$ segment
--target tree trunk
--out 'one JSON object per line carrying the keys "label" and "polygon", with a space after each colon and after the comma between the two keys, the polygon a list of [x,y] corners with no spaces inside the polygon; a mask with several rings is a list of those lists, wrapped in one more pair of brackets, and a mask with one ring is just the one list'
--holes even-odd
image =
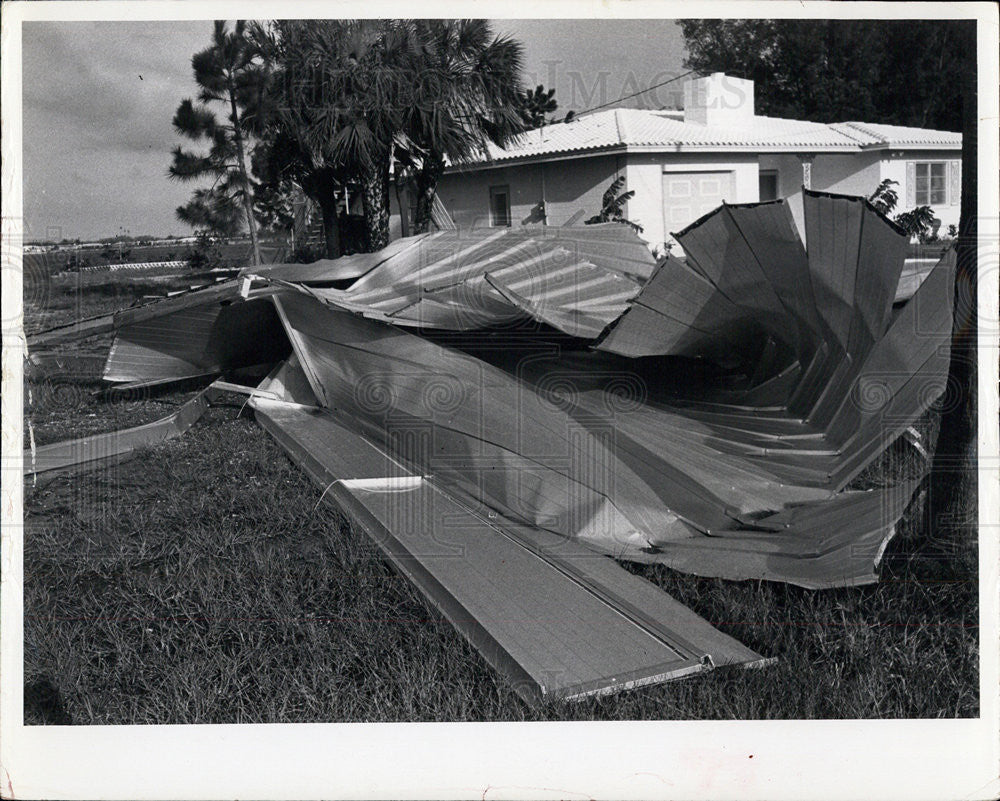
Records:
{"label": "tree trunk", "polygon": [[445,168],[444,160],[439,153],[430,153],[425,161],[422,168],[415,177],[417,196],[414,221],[414,234],[422,234],[428,231],[432,216],[432,210],[437,184]]}
{"label": "tree trunk", "polygon": [[325,257],[329,259],[338,258],[341,254],[340,232],[335,191],[332,187],[327,191],[325,187],[320,193],[318,199],[322,214],[325,245]]}
{"label": "tree trunk", "polygon": [[326,258],[338,258],[342,252],[339,219],[337,211],[337,192],[339,184],[333,171],[325,168],[313,170],[302,177],[301,184],[303,190],[307,196],[318,204],[322,213],[325,253]]}
{"label": "tree trunk", "polygon": [[386,247],[389,242],[389,164],[388,153],[381,158],[377,158],[372,166],[366,168],[362,174],[362,192],[366,231],[366,252],[373,252]]}
{"label": "tree trunk", "polygon": [[243,184],[243,204],[252,246],[253,261],[254,265],[261,265],[260,251],[250,192],[250,178],[246,163],[244,144],[236,100],[236,92],[231,76],[228,82],[229,96],[231,106],[234,138],[237,149],[239,167]]}
{"label": "tree trunk", "polygon": [[977,154],[976,45],[975,22],[969,22],[964,49],[965,62],[961,95],[963,106],[963,124],[961,204],[955,285],[954,324],[948,383],[958,395],[943,409],[931,476],[929,522],[936,540],[945,540],[957,545],[963,544],[959,537],[974,536],[977,517],[977,322]]}
{"label": "tree trunk", "polygon": [[398,174],[393,182],[400,218],[400,228],[402,237],[408,237],[413,233],[410,229],[409,212],[409,198],[407,182],[402,182]]}

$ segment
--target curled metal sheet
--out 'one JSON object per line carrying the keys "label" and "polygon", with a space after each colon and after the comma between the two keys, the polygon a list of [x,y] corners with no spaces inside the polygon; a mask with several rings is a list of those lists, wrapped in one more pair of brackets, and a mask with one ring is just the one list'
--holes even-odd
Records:
{"label": "curled metal sheet", "polygon": [[[669,257],[656,265],[638,236],[623,225],[442,232],[395,243],[387,251],[350,258],[368,270],[347,289],[331,288],[321,265],[305,280],[301,268],[273,266],[246,300],[231,285],[157,304],[122,318],[108,371],[124,366],[122,344],[144,348],[143,379],[159,371],[218,369],[270,359],[277,365],[292,349],[314,401],[418,472],[438,476],[467,501],[512,521],[574,539],[615,557],[662,561],[693,572],[783,580],[815,586],[873,579],[873,551],[850,544],[888,536],[914,489],[908,483],[882,489],[870,501],[884,519],[864,525],[839,493],[945,391],[951,326],[953,254],[946,254],[900,313],[892,314],[906,238],[862,198],[805,192],[807,242],[800,241],[785,202],[721,207],[678,234],[687,260]],[[848,539],[836,548],[800,549],[825,509]],[[774,558],[762,559],[754,544],[763,526]],[[792,508],[803,510],[778,526],[763,522]],[[799,570],[810,559],[816,575]]]}
{"label": "curled metal sheet", "polygon": [[[446,234],[450,247],[436,256],[424,240],[389,257],[346,290],[283,280],[283,321],[320,398],[391,448],[400,426],[422,431],[427,444],[407,456],[422,469],[448,476],[465,494],[513,519],[573,537],[616,556],[664,561],[692,572],[773,578],[816,586],[873,579],[874,551],[856,546],[801,552],[814,516],[825,510],[859,542],[887,537],[914,488],[907,484],[887,488],[868,500],[884,517],[878,524],[862,524],[838,493],[944,391],[949,353],[953,256],[946,255],[900,314],[891,313],[906,249],[906,237],[862,198],[805,192],[807,242],[801,242],[785,202],[720,207],[677,234],[687,256],[640,267],[639,239],[624,225],[563,230],[551,238],[530,229]],[[798,561],[762,560],[753,547],[740,546],[741,533],[794,505],[804,510],[769,534],[769,548]],[[684,357],[705,375],[690,381],[673,366],[675,386],[657,386],[658,358]],[[427,404],[427,388],[440,384],[462,402],[445,417]],[[555,356],[540,352],[549,332],[570,337],[555,344]],[[615,405],[625,386],[636,396],[624,407]],[[687,543],[683,558],[667,551],[676,543]],[[816,577],[797,568],[812,559]]]}
{"label": "curled metal sheet", "polygon": [[[806,242],[801,242],[785,202],[720,207],[677,234],[686,256],[656,261],[626,225],[445,231],[398,241],[384,251],[313,265],[278,265],[245,273],[243,280],[121,313],[112,319],[118,337],[105,376],[147,381],[266,363],[271,371],[254,403],[264,424],[307,471],[339,485],[332,495],[366,521],[389,554],[494,662],[530,679],[531,693],[567,697],[681,674],[701,666],[699,648],[673,649],[645,618],[629,633],[632,655],[545,685],[546,660],[577,656],[551,652],[544,631],[532,645],[496,621],[485,597],[496,587],[473,587],[495,559],[513,558],[541,584],[553,564],[517,550],[542,543],[563,576],[586,552],[661,564],[697,575],[781,581],[817,589],[877,581],[876,566],[919,482],[910,479],[864,493],[845,488],[941,396],[946,389],[952,326],[954,253],[945,254],[902,309],[895,308],[907,238],[862,198],[805,191]],[[597,582],[606,602],[621,586],[642,597],[632,578],[595,568],[601,576],[557,585],[558,605]],[[342,482],[395,476],[428,482],[399,504]],[[757,654],[717,638],[698,621],[684,623],[740,663],[759,661]],[[460,549],[464,538],[476,560],[435,563],[426,547],[443,544]],[[354,448],[386,466],[380,476],[358,475]],[[595,606],[610,639],[624,635],[614,614]],[[650,660],[639,656],[649,635],[662,644]],[[448,514],[424,514],[430,499]]]}

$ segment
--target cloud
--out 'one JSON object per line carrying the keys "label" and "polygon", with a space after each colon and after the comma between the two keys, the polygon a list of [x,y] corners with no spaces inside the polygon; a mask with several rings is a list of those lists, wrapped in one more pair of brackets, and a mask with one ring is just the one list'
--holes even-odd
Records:
{"label": "cloud", "polygon": [[[185,230],[174,218],[174,209],[186,200],[193,188],[166,179],[171,148],[183,140],[172,130],[172,116],[181,99],[196,95],[190,56],[210,44],[211,20],[158,22],[26,22],[23,27],[25,227],[44,231],[48,225],[60,225],[68,236],[101,236],[116,232],[126,219],[131,229],[163,234]],[[679,72],[684,46],[674,23],[664,20],[494,20],[494,31],[512,35],[524,44],[525,80],[556,87],[560,111],[593,106],[660,80],[665,70]],[[666,95],[644,95],[662,104]]]}
{"label": "cloud", "polygon": [[23,31],[23,121],[26,229],[39,229],[58,223],[72,236],[100,236],[117,230],[125,219],[132,228],[160,234],[183,229],[174,219],[174,208],[185,200],[192,189],[166,180],[171,148],[181,140],[172,129],[171,119],[180,100],[196,91],[190,67],[191,55],[209,43],[211,21],[187,23],[79,22],[26,22]]}

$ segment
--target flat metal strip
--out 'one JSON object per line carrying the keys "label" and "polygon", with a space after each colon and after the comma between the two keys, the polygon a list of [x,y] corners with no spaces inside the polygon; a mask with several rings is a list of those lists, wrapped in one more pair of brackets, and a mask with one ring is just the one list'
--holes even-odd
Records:
{"label": "flat metal strip", "polygon": [[45,445],[24,452],[23,457],[24,466],[23,471],[26,477],[40,474],[103,464],[126,456],[139,448],[150,446],[183,434],[205,413],[217,395],[215,390],[205,389],[175,412],[161,419],[136,427]]}

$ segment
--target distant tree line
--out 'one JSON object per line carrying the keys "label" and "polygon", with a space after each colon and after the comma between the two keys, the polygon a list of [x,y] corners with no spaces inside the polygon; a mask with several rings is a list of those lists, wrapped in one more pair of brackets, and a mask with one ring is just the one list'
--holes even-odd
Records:
{"label": "distant tree line", "polygon": [[679,23],[689,52],[684,66],[702,73],[722,72],[754,81],[756,113],[768,116],[802,119],[818,122],[867,121],[953,131],[962,131],[962,91],[969,21],[911,20],[760,20],[683,20]]}

